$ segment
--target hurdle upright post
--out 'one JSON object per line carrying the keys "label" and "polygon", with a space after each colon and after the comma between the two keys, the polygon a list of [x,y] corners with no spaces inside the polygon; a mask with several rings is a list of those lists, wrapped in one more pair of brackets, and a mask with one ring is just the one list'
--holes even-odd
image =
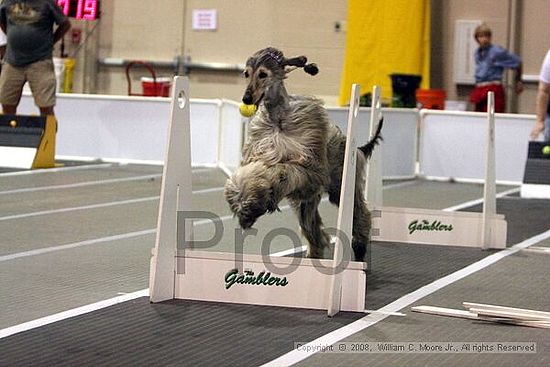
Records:
{"label": "hurdle upright post", "polygon": [[[347,135],[345,153],[343,167],[342,180],[337,223],[337,236],[334,249],[333,264],[333,275],[331,279],[329,296],[328,313],[329,317],[333,316],[339,312],[341,308],[342,280],[344,267],[351,260],[352,246],[351,248],[352,234],[355,189],[357,146],[355,134],[355,121],[359,112],[360,87],[357,83],[352,85],[350,107],[348,115]],[[342,237],[346,240],[343,244]]]}
{"label": "hurdle upright post", "polygon": [[484,195],[482,222],[482,249],[488,249],[491,244],[493,228],[493,219],[496,214],[496,181],[495,142],[495,120],[494,97],[494,92],[488,92],[487,119],[486,161],[485,170]]}
{"label": "hurdle upright post", "polygon": [[[378,148],[373,150],[371,157],[368,161],[366,169],[365,197],[369,209],[373,210],[382,207],[382,161],[381,149]],[[372,105],[370,113],[370,138],[372,138],[376,132],[381,114],[380,93],[380,86],[374,86],[372,92]]]}
{"label": "hurdle upright post", "polygon": [[[163,171],[155,247],[151,258],[150,289],[150,302],[160,302],[174,298],[175,288],[176,264],[175,258],[177,250],[178,226],[176,213],[181,210],[190,210],[192,206],[192,182],[190,126],[189,82],[187,77],[176,76],[173,83],[170,122],[168,131],[167,150]],[[183,235],[187,245],[191,241],[192,221],[185,221]]]}
{"label": "hurdle upright post", "polygon": [[[373,217],[379,217],[383,202],[382,159],[381,148],[376,148],[372,153],[370,158],[367,162],[365,170],[365,186],[364,197],[368,207],[371,211]],[[369,135],[369,139],[372,139],[377,129],[381,115],[381,108],[380,97],[381,91],[379,86],[373,86],[372,93],[370,117]],[[366,257],[367,267],[370,271],[372,267],[372,256],[371,245],[370,241],[367,245]],[[371,228],[371,235],[378,235],[379,228]]]}

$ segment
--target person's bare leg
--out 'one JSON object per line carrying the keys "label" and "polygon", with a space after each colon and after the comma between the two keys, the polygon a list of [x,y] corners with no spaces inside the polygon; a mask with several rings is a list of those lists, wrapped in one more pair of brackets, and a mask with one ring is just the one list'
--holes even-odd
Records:
{"label": "person's bare leg", "polygon": [[2,106],[3,114],[7,114],[14,115],[16,114],[17,106],[13,105],[6,105],[2,104]]}

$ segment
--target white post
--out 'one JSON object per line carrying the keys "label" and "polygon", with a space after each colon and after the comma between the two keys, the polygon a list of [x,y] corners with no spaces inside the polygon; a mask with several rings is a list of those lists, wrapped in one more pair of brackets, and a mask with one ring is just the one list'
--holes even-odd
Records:
{"label": "white post", "polygon": [[[155,247],[151,261],[150,288],[150,302],[158,302],[174,298],[177,243],[177,210],[191,209],[192,190],[191,173],[190,122],[189,83],[187,78],[176,76],[174,80],[172,93],[171,114],[162,180]],[[184,225],[184,237],[186,241],[190,241],[193,223],[189,222]]]}
{"label": "white post", "polygon": [[[379,146],[372,152],[372,156],[367,163],[366,172],[366,180],[365,197],[368,206],[371,210],[381,207],[383,198],[382,195],[382,159],[381,150]],[[380,87],[374,85],[372,95],[372,103],[370,121],[370,138],[372,138],[376,131],[381,114],[380,95]]]}
{"label": "white post", "polygon": [[492,222],[496,212],[496,190],[495,151],[495,122],[494,99],[494,92],[489,92],[487,97],[488,99],[487,111],[488,125],[487,133],[486,154],[485,179],[484,188],[484,198],[482,222],[482,249],[490,248],[493,229]]}
{"label": "white post", "polygon": [[[343,169],[339,209],[337,225],[338,236],[335,244],[333,262],[333,269],[334,273],[331,280],[328,309],[328,315],[333,316],[339,312],[341,308],[341,301],[343,266],[351,260],[352,247],[351,246],[353,221],[353,216],[355,185],[357,148],[355,133],[355,123],[359,110],[360,86],[354,83],[352,87],[350,107],[348,117],[347,135]],[[348,240],[343,244],[341,238],[343,235]],[[344,251],[343,245],[348,246],[347,251]]]}

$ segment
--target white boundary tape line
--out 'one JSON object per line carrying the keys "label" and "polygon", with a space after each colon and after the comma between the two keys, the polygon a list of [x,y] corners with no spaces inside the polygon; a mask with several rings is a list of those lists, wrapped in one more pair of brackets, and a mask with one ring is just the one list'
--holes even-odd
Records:
{"label": "white boundary tape line", "polygon": [[270,256],[278,257],[282,257],[293,254],[298,253],[304,252],[307,250],[307,246],[305,245],[304,245],[297,248],[295,247],[285,250],[270,254]]}
{"label": "white boundary tape line", "polygon": [[[109,202],[93,204],[75,207],[70,207],[27,213],[11,215],[0,217],[0,221],[12,220],[44,215],[48,215],[74,211],[93,209],[122,205],[132,204],[137,203],[158,200],[160,196],[156,195],[158,196],[153,196],[140,198]],[[215,187],[217,188],[212,188],[194,191],[193,190],[193,194],[202,194],[221,191],[225,189],[222,187]]]}
{"label": "white boundary tape line", "polygon": [[412,186],[418,183],[418,181],[416,180],[409,180],[405,181],[391,184],[388,184],[383,186],[383,190],[386,189],[392,189],[404,187],[408,186]]}
{"label": "white boundary tape line", "polygon": [[[443,209],[443,211],[456,211],[469,207],[477,205],[482,204],[484,200],[485,199],[482,198],[478,199],[467,202],[454,206]],[[496,198],[502,198],[511,194],[512,194],[516,193],[520,191],[520,188],[516,188],[505,191],[504,191],[496,195]]]}
{"label": "white boundary tape line", "polygon": [[63,172],[70,171],[91,169],[100,168],[107,168],[116,166],[120,166],[120,164],[112,163],[101,163],[99,164],[92,164],[72,166],[42,169],[30,170],[12,172],[0,173],[0,178],[3,177],[15,176],[30,175],[46,173]]}
{"label": "white boundary tape line", "polygon": [[118,201],[107,202],[103,203],[93,204],[75,207],[69,207],[49,210],[32,212],[28,213],[19,214],[11,215],[0,217],[0,222],[10,220],[26,218],[37,216],[55,214],[74,211],[93,209],[108,207],[113,206],[131,204],[150,201],[157,200],[160,196],[152,196],[150,197],[145,197],[137,199],[133,199]]}
{"label": "white boundary tape line", "polygon": [[71,184],[57,185],[25,188],[2,191],[0,191],[0,195],[12,194],[21,193],[42,191],[51,190],[90,186],[122,182],[134,181],[151,179],[160,178],[162,174],[152,174],[150,175],[135,176],[122,178],[91,181],[80,182]]}
{"label": "white boundary tape line", "polygon": [[[121,178],[113,179],[80,182],[72,184],[58,185],[25,188],[2,191],[0,191],[0,195],[19,193],[61,189],[90,186],[96,185],[107,184],[118,182],[123,182],[141,180],[158,178],[162,177],[162,174],[154,174]],[[210,168],[202,167],[197,169],[193,169],[193,173],[199,173],[203,171],[211,170]],[[89,168],[95,168],[90,166]]]}
{"label": "white boundary tape line", "polygon": [[59,321],[74,317],[118,304],[124,302],[136,299],[141,297],[145,297],[149,295],[149,289],[145,289],[131,293],[130,293],[102,301],[76,308],[51,315],[0,330],[0,339],[19,333]]}
{"label": "white boundary tape line", "polygon": [[99,238],[81,241],[62,245],[54,246],[32,250],[21,252],[0,256],[0,262],[15,260],[15,259],[32,256],[44,254],[57,251],[92,245],[136,237],[145,235],[154,234],[156,231],[156,227],[155,229],[151,229],[115,235]]}
{"label": "white boundary tape line", "polygon": [[372,326],[390,316],[384,313],[394,313],[439,290],[489,266],[509,256],[534,244],[550,238],[550,230],[545,232],[530,238],[509,248],[502,250],[464,268],[437,280],[410,293],[379,309],[376,314],[368,315],[354,322],[314,340],[303,346],[302,350],[293,350],[261,366],[264,367],[281,367],[293,365],[315,354],[316,352],[306,352],[307,346],[312,351],[314,346],[323,345],[332,345],[365,329]]}

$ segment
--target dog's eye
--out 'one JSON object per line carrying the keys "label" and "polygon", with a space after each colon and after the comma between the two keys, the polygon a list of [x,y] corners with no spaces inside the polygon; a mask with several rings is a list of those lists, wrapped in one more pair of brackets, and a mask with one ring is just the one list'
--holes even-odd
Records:
{"label": "dog's eye", "polygon": [[262,71],[258,74],[258,75],[260,79],[263,79],[267,77],[267,73],[266,73]]}
{"label": "dog's eye", "polygon": [[244,77],[247,78],[249,78],[249,74],[248,71],[245,71],[244,73]]}

